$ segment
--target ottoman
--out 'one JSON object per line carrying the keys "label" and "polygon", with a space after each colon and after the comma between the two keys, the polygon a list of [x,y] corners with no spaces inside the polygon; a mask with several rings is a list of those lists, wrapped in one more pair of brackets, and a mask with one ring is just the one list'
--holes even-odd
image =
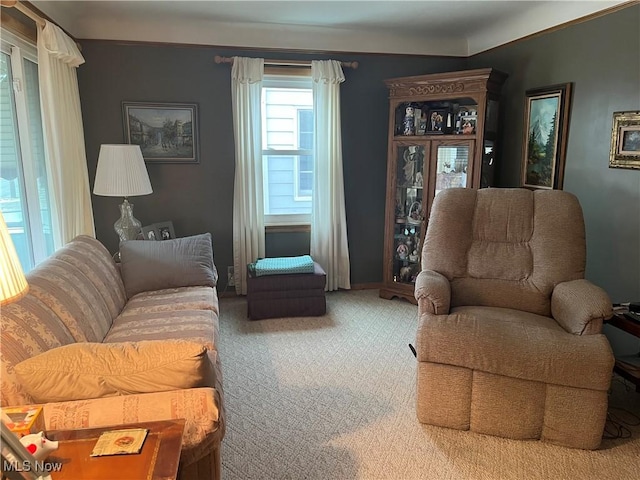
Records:
{"label": "ottoman", "polygon": [[325,294],[326,274],[320,265],[314,261],[314,273],[296,274],[283,274],[256,276],[248,269],[247,286],[248,318],[252,320],[283,317],[306,316],[320,316],[326,314],[326,303]]}

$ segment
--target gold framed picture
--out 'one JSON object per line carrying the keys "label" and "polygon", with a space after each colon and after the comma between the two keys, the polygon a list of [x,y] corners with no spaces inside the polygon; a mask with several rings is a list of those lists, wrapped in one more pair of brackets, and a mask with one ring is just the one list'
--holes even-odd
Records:
{"label": "gold framed picture", "polygon": [[630,112],[613,112],[613,120],[609,167],[614,168],[640,169],[640,112],[628,111]]}

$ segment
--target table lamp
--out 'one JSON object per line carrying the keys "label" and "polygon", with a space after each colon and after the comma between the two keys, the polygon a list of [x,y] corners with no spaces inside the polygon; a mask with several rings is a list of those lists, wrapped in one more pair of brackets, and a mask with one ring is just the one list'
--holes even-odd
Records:
{"label": "table lamp", "polygon": [[103,196],[119,196],[124,197],[124,201],[120,206],[121,217],[114,223],[114,228],[119,237],[121,242],[136,239],[141,230],[142,223],[133,216],[133,204],[129,203],[127,197],[151,194],[152,188],[142,153],[138,145],[120,144],[106,144],[101,146],[98,161],[93,194]]}
{"label": "table lamp", "polygon": [[7,228],[3,215],[0,213],[0,307],[18,300],[27,293],[29,288],[22,270],[14,245]]}

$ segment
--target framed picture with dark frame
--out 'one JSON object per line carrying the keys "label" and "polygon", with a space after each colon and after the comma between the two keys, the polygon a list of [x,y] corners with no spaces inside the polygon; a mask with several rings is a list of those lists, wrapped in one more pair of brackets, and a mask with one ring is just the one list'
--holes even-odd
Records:
{"label": "framed picture with dark frame", "polygon": [[426,133],[431,134],[439,134],[444,133],[445,123],[447,116],[447,109],[435,109],[428,112],[427,121]]}
{"label": "framed picture with dark frame", "polygon": [[146,162],[175,163],[199,163],[198,140],[198,109],[196,104],[135,102],[123,101],[122,105],[125,143],[139,145]]}
{"label": "framed picture with dark frame", "polygon": [[461,117],[461,124],[459,133],[466,135],[471,135],[476,133],[477,119],[477,115],[469,115]]}
{"label": "framed picture with dark frame", "polygon": [[142,239],[145,240],[151,240],[153,241],[158,240],[158,234],[157,232],[154,224],[151,225],[142,227]]}
{"label": "framed picture with dark frame", "polygon": [[173,225],[171,221],[167,221],[165,222],[161,222],[154,224],[156,230],[157,236],[157,240],[167,240],[176,238]]}
{"label": "framed picture with dark frame", "polygon": [[565,165],[567,138],[571,103],[572,83],[567,83],[528,90],[525,95],[523,152],[522,165],[522,185],[527,188],[542,189],[562,189]]}
{"label": "framed picture with dark frame", "polygon": [[640,112],[636,111],[629,111],[625,112],[614,112],[613,120],[609,167],[614,168],[640,169]]}

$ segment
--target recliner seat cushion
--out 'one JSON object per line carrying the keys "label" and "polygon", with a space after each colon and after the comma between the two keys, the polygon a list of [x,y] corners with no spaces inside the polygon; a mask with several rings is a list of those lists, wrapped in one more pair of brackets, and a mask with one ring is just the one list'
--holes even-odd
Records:
{"label": "recliner seat cushion", "polygon": [[474,370],[510,377],[572,387],[600,390],[607,390],[610,384],[613,365],[613,356],[602,356],[602,351],[611,349],[604,334],[577,336],[567,332],[551,318],[525,312],[495,307],[457,307],[448,315],[437,315],[424,314],[422,323],[418,333],[418,361],[465,367]]}

